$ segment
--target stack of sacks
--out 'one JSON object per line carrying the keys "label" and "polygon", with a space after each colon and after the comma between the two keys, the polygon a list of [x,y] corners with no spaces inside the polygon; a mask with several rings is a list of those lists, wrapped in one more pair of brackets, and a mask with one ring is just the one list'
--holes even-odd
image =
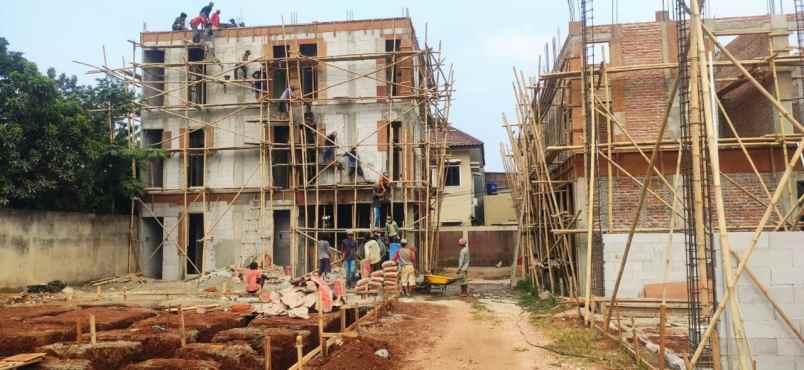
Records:
{"label": "stack of sacks", "polygon": [[398,271],[396,262],[392,261],[387,261],[382,263],[382,270],[384,293],[391,296],[395,296],[399,294],[398,279]]}
{"label": "stack of sacks", "polygon": [[378,293],[378,289],[370,284],[372,280],[369,278],[364,278],[357,281],[355,289],[355,292],[361,294],[374,294]]}
{"label": "stack of sacks", "polygon": [[381,270],[379,271],[375,271],[370,274],[370,279],[369,286],[370,288],[379,291],[382,287],[383,289],[384,282],[384,278],[383,271]]}

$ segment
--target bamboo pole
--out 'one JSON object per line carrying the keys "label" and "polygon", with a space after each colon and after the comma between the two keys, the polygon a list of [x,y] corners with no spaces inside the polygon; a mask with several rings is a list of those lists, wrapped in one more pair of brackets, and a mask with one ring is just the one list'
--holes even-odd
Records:
{"label": "bamboo pole", "polygon": [[[640,214],[644,206],[645,200],[650,184],[650,180],[653,173],[652,169],[655,165],[658,155],[659,147],[665,132],[673,106],[676,94],[675,93],[679,85],[679,78],[675,77],[666,106],[662,121],[652,153],[650,162],[646,171],[640,193],[637,210],[631,223],[628,235],[612,293],[610,306],[615,306],[620,284],[633,239],[634,233],[639,223]],[[611,317],[610,311],[605,320],[604,327],[608,327]]]}

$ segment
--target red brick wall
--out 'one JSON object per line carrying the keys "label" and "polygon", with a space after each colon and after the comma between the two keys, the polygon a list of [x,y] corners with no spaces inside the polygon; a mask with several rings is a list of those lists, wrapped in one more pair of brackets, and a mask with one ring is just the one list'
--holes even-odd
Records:
{"label": "red brick wall", "polygon": [[[727,226],[751,229],[759,222],[766,207],[754,199],[722,176],[721,182]],[[615,182],[613,197],[613,228],[618,229],[628,229],[638,206],[640,187],[629,178],[621,176],[613,178]],[[643,228],[665,228],[669,226],[670,209],[654,196],[648,193],[638,227]],[[768,199],[755,174],[751,173],[729,173],[728,176],[756,197],[768,203]],[[666,201],[672,204],[672,197],[667,187],[654,177],[651,189]],[[607,219],[607,211],[605,202],[607,201],[607,187],[605,179],[601,182],[601,199],[604,207],[601,211],[601,219]],[[778,183],[768,174],[763,174],[763,179],[772,194]],[[715,225],[716,217],[713,199],[712,220]],[[675,229],[681,226],[680,219],[676,219]],[[778,220],[774,215],[769,223],[775,224]],[[668,180],[673,184],[673,176],[667,176]],[[642,181],[642,176],[638,177]]]}

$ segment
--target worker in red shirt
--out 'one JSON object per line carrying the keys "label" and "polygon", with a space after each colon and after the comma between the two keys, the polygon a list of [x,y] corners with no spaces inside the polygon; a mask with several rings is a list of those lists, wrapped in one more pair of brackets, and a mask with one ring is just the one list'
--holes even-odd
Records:
{"label": "worker in red shirt", "polygon": [[201,33],[199,29],[202,25],[207,25],[207,19],[200,15],[193,18],[190,22],[190,26],[192,30],[192,38],[194,43],[198,43],[200,40]]}
{"label": "worker in red shirt", "polygon": [[212,15],[210,19],[210,23],[213,29],[219,29],[221,25],[220,20],[220,10],[216,10]]}

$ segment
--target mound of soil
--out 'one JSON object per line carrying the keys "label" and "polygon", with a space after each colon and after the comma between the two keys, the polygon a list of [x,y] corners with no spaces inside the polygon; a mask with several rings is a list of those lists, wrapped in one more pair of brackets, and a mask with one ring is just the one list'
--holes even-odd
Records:
{"label": "mound of soil", "polygon": [[124,370],[218,370],[222,369],[219,364],[213,361],[171,358],[169,359],[153,359],[127,366]]}
{"label": "mound of soil", "polygon": [[321,370],[348,370],[355,369],[357,365],[360,369],[367,370],[391,370],[397,368],[393,358],[394,354],[390,354],[389,358],[384,358],[376,355],[375,352],[381,349],[388,349],[388,343],[383,341],[370,338],[347,338],[342,346],[329,355],[325,363],[321,364],[314,362],[310,363],[309,367]]}

